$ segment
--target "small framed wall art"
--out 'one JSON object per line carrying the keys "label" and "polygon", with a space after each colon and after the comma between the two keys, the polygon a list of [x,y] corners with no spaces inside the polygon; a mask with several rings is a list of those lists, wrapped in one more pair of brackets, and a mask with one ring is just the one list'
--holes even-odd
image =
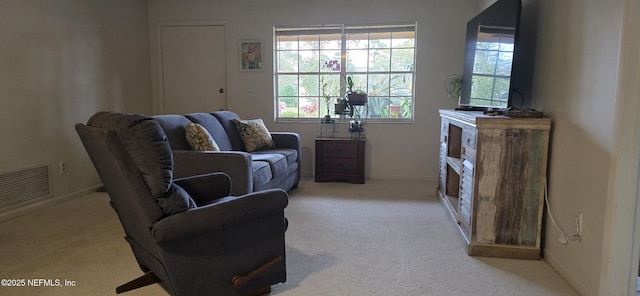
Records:
{"label": "small framed wall art", "polygon": [[244,40],[240,40],[239,44],[241,65],[240,69],[241,71],[256,72],[262,71],[263,67],[262,52],[262,41],[254,39],[248,39]]}

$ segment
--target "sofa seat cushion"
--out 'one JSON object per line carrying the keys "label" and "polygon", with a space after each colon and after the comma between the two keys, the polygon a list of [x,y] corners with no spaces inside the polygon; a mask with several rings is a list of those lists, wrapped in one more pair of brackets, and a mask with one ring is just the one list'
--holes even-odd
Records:
{"label": "sofa seat cushion", "polygon": [[253,183],[254,188],[257,188],[262,185],[270,181],[273,177],[269,163],[265,161],[252,161]]}
{"label": "sofa seat cushion", "polygon": [[252,155],[259,154],[279,154],[284,156],[287,160],[287,165],[291,165],[297,162],[298,160],[298,154],[296,149],[269,149],[271,150],[258,151],[251,153]]}
{"label": "sofa seat cushion", "polygon": [[271,171],[272,176],[277,176],[285,173],[288,166],[288,163],[286,158],[284,155],[275,153],[252,153],[251,155],[253,162],[264,162],[268,163]]}

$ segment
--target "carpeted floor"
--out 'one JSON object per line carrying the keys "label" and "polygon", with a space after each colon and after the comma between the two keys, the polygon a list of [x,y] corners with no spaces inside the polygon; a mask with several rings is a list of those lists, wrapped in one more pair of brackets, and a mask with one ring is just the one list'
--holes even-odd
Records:
{"label": "carpeted floor", "polygon": [[[550,295],[579,295],[543,260],[535,261],[472,257],[466,255],[462,241],[436,198],[434,185],[416,181],[369,180],[363,185],[340,183],[317,183],[305,178],[299,188],[292,191],[286,214],[290,222],[287,234],[287,283],[274,285],[272,295]],[[60,287],[0,287],[0,295],[115,295],[115,287],[141,274],[125,241],[117,218],[107,203],[108,197],[103,193],[94,193],[43,210],[0,223],[0,279],[45,279],[31,282],[47,284],[60,280]],[[167,295],[157,284],[136,290],[122,295]]]}

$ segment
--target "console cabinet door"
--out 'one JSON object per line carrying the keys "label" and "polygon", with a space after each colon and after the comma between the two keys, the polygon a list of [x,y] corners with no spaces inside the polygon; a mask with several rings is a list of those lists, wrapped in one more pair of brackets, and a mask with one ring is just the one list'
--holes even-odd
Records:
{"label": "console cabinet door", "polygon": [[475,188],[474,183],[474,173],[476,154],[476,141],[477,129],[470,127],[464,127],[462,135],[462,161],[460,177],[459,218],[459,224],[468,240],[471,240],[474,203],[474,192]]}
{"label": "console cabinet door", "polygon": [[448,127],[449,123],[446,119],[442,119],[441,125],[439,161],[439,185],[438,189],[442,194],[446,194],[445,189],[446,191],[447,177],[447,155],[448,147],[447,149],[448,137]]}
{"label": "console cabinet door", "polygon": [[546,131],[519,129],[506,129],[502,130],[484,130],[479,141],[482,145],[483,169],[476,177],[478,184],[478,194],[484,197],[478,202],[478,208],[483,212],[482,220],[478,221],[477,242],[483,244],[514,245],[536,247],[540,244],[539,230],[542,212],[542,179],[544,175],[546,155],[546,149],[545,138],[549,136]]}

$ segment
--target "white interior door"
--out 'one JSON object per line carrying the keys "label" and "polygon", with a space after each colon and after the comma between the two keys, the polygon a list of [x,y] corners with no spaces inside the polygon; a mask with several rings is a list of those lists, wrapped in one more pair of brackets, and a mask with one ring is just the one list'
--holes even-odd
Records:
{"label": "white interior door", "polygon": [[160,54],[161,100],[164,114],[185,114],[195,112],[210,112],[226,108],[226,96],[225,85],[226,69],[225,46],[224,26],[218,25],[201,25],[171,26],[160,26]]}

